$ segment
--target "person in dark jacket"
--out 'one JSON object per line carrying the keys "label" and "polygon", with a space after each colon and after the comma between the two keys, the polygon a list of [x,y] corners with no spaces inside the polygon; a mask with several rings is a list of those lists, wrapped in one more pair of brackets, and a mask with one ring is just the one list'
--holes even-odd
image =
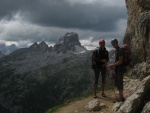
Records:
{"label": "person in dark jacket", "polygon": [[105,84],[106,70],[106,65],[109,59],[108,52],[105,47],[105,40],[100,40],[99,43],[100,47],[99,47],[93,51],[92,61],[94,73],[95,73],[95,80],[93,88],[94,90],[94,98],[97,98],[96,92],[98,85],[98,83],[100,72],[102,76],[102,96],[105,97],[106,97],[105,93],[104,92],[105,88]]}
{"label": "person in dark jacket", "polygon": [[123,95],[123,56],[124,52],[123,54],[123,49],[119,47],[118,42],[118,40],[117,39],[113,39],[111,42],[113,47],[117,50],[116,51],[115,55],[116,53],[115,57],[116,55],[115,62],[114,64],[110,64],[109,67],[109,68],[114,69],[115,69],[115,75],[116,73],[115,78],[115,82],[114,80],[115,85],[117,88],[119,92],[119,100],[116,101],[125,101],[125,99]]}

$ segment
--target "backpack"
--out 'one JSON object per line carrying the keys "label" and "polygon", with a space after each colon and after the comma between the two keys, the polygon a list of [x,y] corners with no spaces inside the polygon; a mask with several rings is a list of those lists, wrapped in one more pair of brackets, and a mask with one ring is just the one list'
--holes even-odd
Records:
{"label": "backpack", "polygon": [[[94,64],[93,63],[95,59],[94,60],[94,56],[98,57],[100,54],[99,52],[100,48],[98,47],[96,47],[93,52],[92,57],[92,69],[96,69],[96,65]],[[107,52],[105,49],[105,56]]]}
{"label": "backpack", "polygon": [[130,47],[126,44],[124,44],[123,48],[122,46],[123,52],[123,66],[127,67],[128,66],[130,65],[131,61],[131,51]]}

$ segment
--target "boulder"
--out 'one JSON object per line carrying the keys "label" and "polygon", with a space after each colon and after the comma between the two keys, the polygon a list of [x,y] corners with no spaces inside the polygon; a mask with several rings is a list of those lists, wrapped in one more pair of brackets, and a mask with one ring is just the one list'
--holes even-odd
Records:
{"label": "boulder", "polygon": [[95,99],[89,102],[88,103],[85,107],[88,111],[96,111],[100,110],[100,100],[99,99]]}

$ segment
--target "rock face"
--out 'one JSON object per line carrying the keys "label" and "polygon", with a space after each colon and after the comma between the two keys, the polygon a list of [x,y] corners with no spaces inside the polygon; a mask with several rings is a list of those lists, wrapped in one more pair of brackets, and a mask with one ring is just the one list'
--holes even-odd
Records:
{"label": "rock face", "polygon": [[141,63],[136,64],[132,70],[132,72],[130,76],[133,78],[137,78],[135,79],[139,78],[142,79],[146,77],[147,75],[147,68],[146,70],[147,67],[145,62]]}
{"label": "rock face", "polygon": [[70,32],[72,33],[66,33],[63,37],[62,36],[54,47],[54,51],[58,52],[56,53],[62,53],[60,52],[64,53],[68,53],[66,52],[71,51],[78,53],[86,50],[82,45],[81,47],[81,43],[79,41],[78,34],[76,33]]}
{"label": "rock face", "polygon": [[127,7],[128,11],[128,24],[124,40],[124,43],[128,43],[131,47],[132,49],[133,61],[134,63],[148,61],[146,60],[150,58],[150,1],[148,0],[126,0]]}
{"label": "rock face", "polygon": [[[150,0],[126,0],[126,4],[128,11],[128,23],[126,33],[124,39],[124,43],[128,43],[130,46],[132,50],[132,61],[134,65],[131,75],[134,78],[140,78],[142,81],[140,85],[139,83],[139,87],[135,93],[134,93],[129,97],[127,99],[121,106],[118,111],[118,113],[139,113],[149,110],[147,107],[146,102],[147,104],[150,100],[149,96],[150,94]],[[143,108],[144,106],[144,110]]]}

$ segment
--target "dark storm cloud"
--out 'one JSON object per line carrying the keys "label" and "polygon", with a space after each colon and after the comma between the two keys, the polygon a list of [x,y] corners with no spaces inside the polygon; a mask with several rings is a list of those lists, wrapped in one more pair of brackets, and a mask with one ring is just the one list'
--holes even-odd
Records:
{"label": "dark storm cloud", "polygon": [[101,31],[112,31],[116,29],[116,23],[119,19],[123,19],[127,18],[126,9],[121,6],[106,6],[99,4],[101,3],[95,4],[76,4],[72,5],[68,2],[65,1],[67,0],[12,0],[1,0],[0,3],[0,18],[4,18],[11,19],[15,13],[20,12],[23,19],[31,23],[37,24],[41,26],[51,27],[70,28],[74,28],[86,30]]}

